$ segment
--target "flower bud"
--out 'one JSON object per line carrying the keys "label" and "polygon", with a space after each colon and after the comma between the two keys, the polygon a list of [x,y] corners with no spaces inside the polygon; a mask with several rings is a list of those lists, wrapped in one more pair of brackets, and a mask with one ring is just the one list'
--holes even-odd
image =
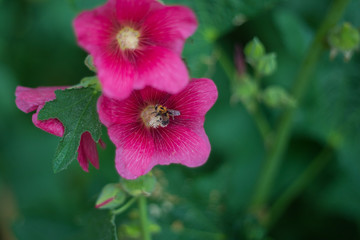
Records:
{"label": "flower bud", "polygon": [[112,209],[117,207],[124,203],[126,196],[122,189],[120,184],[111,183],[104,186],[96,202],[96,208],[105,209]]}
{"label": "flower bud", "polygon": [[265,103],[266,104],[270,107],[276,108],[283,107],[294,107],[295,105],[295,101],[282,87],[274,86],[269,86],[271,87],[266,88],[262,95],[262,98]]}
{"label": "flower bud", "polygon": [[85,59],[84,64],[85,62],[85,64],[88,68],[90,70],[94,72],[97,72],[97,70],[95,66],[94,67],[93,58],[91,55],[88,55]]}
{"label": "flower bud", "polygon": [[263,45],[258,38],[255,37],[255,38],[246,45],[244,51],[247,61],[251,64],[253,64],[263,57],[265,53],[265,49]]}
{"label": "flower bud", "polygon": [[257,72],[259,74],[263,76],[267,76],[272,74],[276,69],[277,67],[276,54],[274,53],[269,53],[260,58],[257,63],[255,67],[255,69]]}
{"label": "flower bud", "polygon": [[133,196],[137,196],[141,194],[148,196],[152,193],[155,187],[156,183],[156,179],[151,172],[147,174],[142,176],[141,176],[136,179],[132,180],[128,180],[123,178],[121,182],[124,189],[128,193]]}
{"label": "flower bud", "polygon": [[259,90],[258,85],[253,79],[251,79],[249,75],[244,74],[240,76],[238,80],[239,80],[234,87],[233,92],[232,101],[236,102],[239,100],[250,109],[251,109],[255,106],[256,98],[258,94]]}
{"label": "flower bud", "polygon": [[336,53],[341,52],[345,55],[345,60],[349,60],[351,57],[354,51],[358,49],[360,44],[360,34],[359,30],[355,28],[349,23],[345,22],[343,25],[335,27],[329,34],[328,37],[328,41],[331,48],[331,58],[333,58],[338,54]]}

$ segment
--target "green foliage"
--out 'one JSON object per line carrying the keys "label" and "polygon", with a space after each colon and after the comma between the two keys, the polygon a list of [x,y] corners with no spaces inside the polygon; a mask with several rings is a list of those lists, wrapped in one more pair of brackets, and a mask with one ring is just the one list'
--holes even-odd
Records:
{"label": "green foliage", "polygon": [[38,116],[39,120],[45,120],[55,118],[61,121],[65,128],[64,134],[57,148],[53,162],[53,166],[54,172],[58,172],[67,168],[67,167],[77,156],[77,150],[80,143],[81,135],[85,132],[90,132],[95,142],[99,141],[101,134],[101,124],[99,121],[96,109],[96,103],[100,93],[91,88],[80,88],[76,89],[59,90],[55,91],[56,99],[53,101],[46,103],[44,107],[40,112]]}
{"label": "green foliage", "polygon": [[345,22],[344,24],[333,29],[333,30],[329,35],[328,37],[329,43],[333,48],[336,48],[342,51],[350,51],[358,48],[360,43],[360,33],[358,29],[357,29],[349,23]]}
{"label": "green foliage", "polygon": [[281,87],[275,86],[271,86],[267,88],[266,88],[262,94],[262,99],[265,103],[267,105],[270,107],[276,108],[283,107],[294,107],[295,105],[295,100]]}
{"label": "green foliage", "polygon": [[253,64],[257,62],[264,56],[265,52],[265,48],[263,44],[261,43],[259,39],[255,37],[253,40],[246,44],[244,51],[246,58],[249,63],[253,63]]}
{"label": "green foliage", "polygon": [[111,211],[105,210],[100,210],[94,209],[89,212],[83,215],[79,222],[82,227],[82,229],[75,237],[71,237],[70,240],[100,240],[98,239],[105,240],[118,240],[116,227],[115,224],[114,216]]}
{"label": "green foliage", "polygon": [[260,76],[268,76],[275,72],[275,71],[277,67],[276,54],[274,53],[270,53],[261,57],[257,62],[255,68],[258,74],[260,74]]}
{"label": "green foliage", "polygon": [[[206,116],[205,128],[212,147],[210,158],[204,166],[192,169],[177,165],[154,167],[161,191],[156,190],[149,199],[149,214],[153,222],[161,227],[161,231],[153,238],[159,240],[246,239],[244,231],[248,232],[248,237],[260,238],[264,236],[264,229],[246,215],[247,209],[265,154],[261,138],[253,120],[241,104],[229,105],[231,93],[228,78],[218,62],[214,43],[226,49],[225,53],[231,65],[233,46],[239,43],[243,46],[256,35],[270,52],[276,52],[277,70],[259,82],[251,77],[250,87],[240,95],[253,97],[257,85],[258,93],[254,98],[262,100],[261,90],[273,86],[282,86],[285,91],[289,90],[311,39],[330,2],[325,0],[313,1],[283,1],[277,5],[276,1],[246,0],[217,1],[217,5],[209,11],[214,2],[203,0],[186,1],[172,0],[164,3],[187,4],[194,8],[199,20],[199,30],[186,42],[184,55],[191,71],[192,77],[204,77],[204,72],[216,82],[219,92],[219,100]],[[106,135],[102,137],[107,144],[107,149],[100,152],[100,169],[85,174],[79,167],[54,175],[50,170],[50,159],[57,144],[56,138],[35,128],[31,122],[31,117],[15,108],[13,95],[16,85],[33,87],[49,85],[75,85],[82,77],[92,74],[83,64],[86,53],[75,45],[71,21],[80,10],[103,4],[105,0],[73,0],[76,11],[65,1],[2,1],[0,11],[0,86],[1,92],[0,181],[4,187],[0,189],[0,209],[1,229],[0,238],[6,233],[13,233],[19,240],[76,239],[112,239],[115,228],[107,211],[94,209],[93,214],[82,214],[94,208],[97,194],[105,184],[119,180],[114,165],[114,147]],[[319,61],[319,66],[310,78],[311,84],[303,101],[297,103],[292,135],[282,168],[275,184],[270,204],[294,181],[328,143],[329,133],[334,132],[344,140],[339,144],[331,143],[333,154],[330,162],[294,201],[268,233],[273,239],[280,240],[325,239],[329,240],[348,239],[359,239],[360,197],[360,149],[359,108],[360,104],[359,57],[355,54],[352,62],[345,64],[340,58],[330,62],[326,51]],[[352,1],[344,18],[355,26],[359,26],[360,1]],[[133,210],[117,216],[116,228],[119,232],[128,219],[138,221]],[[272,123],[277,123],[279,110],[267,109],[266,115]],[[7,216],[8,209],[15,205],[15,212]],[[233,25],[239,20],[246,19],[243,25]],[[16,219],[12,229],[6,225]]]}
{"label": "green foliage", "polygon": [[143,194],[147,196],[151,194],[155,188],[156,182],[156,178],[151,172],[147,174],[142,176],[141,176],[136,179],[132,180],[128,180],[124,178],[120,181],[125,191],[129,193],[129,194],[133,196],[137,196],[141,194]]}

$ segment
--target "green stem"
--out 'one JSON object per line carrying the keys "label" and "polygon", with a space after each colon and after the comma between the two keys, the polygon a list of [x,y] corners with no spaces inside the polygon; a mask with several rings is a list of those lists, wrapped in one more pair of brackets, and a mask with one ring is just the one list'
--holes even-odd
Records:
{"label": "green stem", "polygon": [[[251,204],[251,211],[260,212],[264,209],[269,197],[270,191],[279,168],[281,165],[281,160],[286,148],[290,133],[293,117],[295,110],[292,107],[284,112],[280,119],[274,138],[274,143],[271,147],[266,160],[263,166],[261,174],[257,184]],[[340,19],[349,1],[350,0],[334,0],[327,14],[318,30],[312,43],[301,65],[298,76],[295,80],[292,91],[292,95],[299,103],[303,96],[307,86],[311,79],[310,77],[314,70],[321,55],[323,48],[323,42],[326,38],[326,35],[329,31]]]}
{"label": "green stem", "polygon": [[[270,125],[261,109],[257,106],[253,109],[245,104],[244,104],[247,110],[252,116],[256,124],[259,131],[263,138],[266,147],[266,145],[268,136],[271,130]],[[224,52],[219,48],[217,50],[217,54],[219,57],[219,62],[228,78],[233,86],[237,84],[233,81],[236,81],[236,74],[234,70],[234,63],[229,60],[226,56]]]}
{"label": "green stem", "polygon": [[140,217],[142,234],[143,240],[151,240],[151,234],[149,230],[149,226],[147,214],[147,206],[146,197],[142,195],[141,195],[138,200],[139,207],[140,213]]}
{"label": "green stem", "polygon": [[269,228],[271,228],[293,200],[309,185],[324,168],[331,159],[332,155],[332,149],[329,147],[325,147],[321,152],[315,159],[311,161],[311,164],[307,168],[294,182],[276,201],[271,208],[269,212],[267,226]]}
{"label": "green stem", "polygon": [[136,200],[137,198],[134,197],[121,207],[113,211],[114,216],[115,215],[118,215],[122,213],[128,209]]}

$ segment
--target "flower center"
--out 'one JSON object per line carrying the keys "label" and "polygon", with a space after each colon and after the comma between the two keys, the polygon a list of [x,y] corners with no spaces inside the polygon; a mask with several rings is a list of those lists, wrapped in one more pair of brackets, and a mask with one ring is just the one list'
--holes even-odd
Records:
{"label": "flower center", "polygon": [[144,109],[141,113],[141,117],[146,127],[158,128],[159,127],[166,127],[169,123],[170,115],[174,120],[174,116],[179,116],[181,112],[174,110],[168,109],[164,106],[157,104],[155,105],[150,105],[145,108]]}
{"label": "flower center", "polygon": [[128,49],[133,50],[137,48],[139,43],[140,32],[130,27],[125,27],[121,29],[116,36],[116,38],[121,49],[124,50]]}

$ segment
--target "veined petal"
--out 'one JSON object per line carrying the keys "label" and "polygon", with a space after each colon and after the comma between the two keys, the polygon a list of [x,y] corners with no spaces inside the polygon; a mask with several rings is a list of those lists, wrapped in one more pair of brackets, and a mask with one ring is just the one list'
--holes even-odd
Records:
{"label": "veined petal", "polygon": [[146,79],[146,83],[154,88],[174,94],[179,92],[186,86],[189,81],[189,77],[187,69],[181,58],[171,51],[167,49],[160,47],[150,46],[145,49],[143,53],[144,57],[138,59],[137,63],[138,77],[140,79]]}
{"label": "veined petal", "polygon": [[195,15],[192,10],[186,7],[182,6],[168,6],[152,12],[151,12],[144,22],[143,31],[150,44],[152,43],[156,45],[162,46],[171,50],[175,52],[180,56],[182,51],[185,40],[194,33],[196,29],[198,24]]}
{"label": "veined petal", "polygon": [[132,123],[138,119],[140,115],[140,110],[143,106],[143,102],[139,95],[138,91],[134,91],[129,97],[124,100],[120,101],[116,99],[110,98],[106,96],[102,95],[99,99],[97,104],[97,108],[100,120],[105,126],[110,126],[113,124],[123,124]]}
{"label": "veined petal", "polygon": [[200,117],[203,118],[206,113],[214,104],[218,96],[218,92],[216,86],[212,80],[203,78],[204,79],[193,79],[187,86],[184,90],[177,94],[171,96],[165,104],[169,108],[173,108],[181,112],[179,119],[184,120],[188,119],[189,120]]}
{"label": "veined petal", "polygon": [[136,123],[121,125],[120,124],[111,126],[108,130],[109,135],[111,139],[117,147],[115,161],[117,170],[120,175],[125,178],[130,179],[134,179],[149,172],[156,163],[152,161],[152,156],[154,152],[154,143],[150,133],[148,130],[140,126]]}
{"label": "veined petal", "polygon": [[16,98],[15,102],[18,108],[22,111],[26,113],[28,113],[37,110],[38,107],[44,105],[48,101],[54,100],[56,97],[54,91],[59,89],[63,89],[67,88],[66,86],[56,87],[46,87],[30,88],[19,86],[16,89],[15,94]]}
{"label": "veined petal", "polygon": [[81,137],[80,144],[78,148],[78,158],[77,158],[80,165],[84,171],[88,172],[89,161],[91,162],[94,167],[98,169],[99,167],[99,161],[97,149],[95,141],[92,138],[90,133],[88,132],[84,132]]}
{"label": "veined petal", "polygon": [[112,43],[114,35],[117,29],[116,14],[114,10],[115,6],[115,1],[109,1],[104,5],[96,8],[92,10],[81,12],[75,19],[73,23],[76,37],[79,45],[91,53],[91,54],[100,48],[104,48]]}
{"label": "veined petal", "polygon": [[94,58],[95,65],[98,69],[98,76],[100,81],[102,85],[103,93],[109,97],[121,100],[127,98],[130,94],[133,88],[133,84],[134,80],[137,76],[136,72],[132,63],[125,59],[120,53],[116,52],[105,52],[97,58]]}
{"label": "veined petal", "polygon": [[185,165],[189,167],[196,167],[201,165],[205,163],[209,156],[211,148],[208,138],[203,128],[199,126],[197,129],[190,129],[185,126],[175,125],[167,126],[169,127],[162,129],[158,129],[161,131],[154,131],[153,135],[155,146],[155,153],[153,157],[155,162],[162,165],[167,165],[171,163],[177,163]]}
{"label": "veined petal", "polygon": [[64,133],[64,127],[62,123],[57,119],[39,120],[38,121],[38,116],[39,112],[42,108],[43,107],[39,107],[36,112],[32,116],[32,120],[34,125],[39,128],[51,134],[55,135],[59,137],[62,137]]}
{"label": "veined petal", "polygon": [[116,6],[117,20],[120,22],[125,22],[140,23],[151,11],[157,9],[165,7],[159,2],[155,0],[140,0],[136,1],[132,0],[119,0],[121,1],[116,1]]}

